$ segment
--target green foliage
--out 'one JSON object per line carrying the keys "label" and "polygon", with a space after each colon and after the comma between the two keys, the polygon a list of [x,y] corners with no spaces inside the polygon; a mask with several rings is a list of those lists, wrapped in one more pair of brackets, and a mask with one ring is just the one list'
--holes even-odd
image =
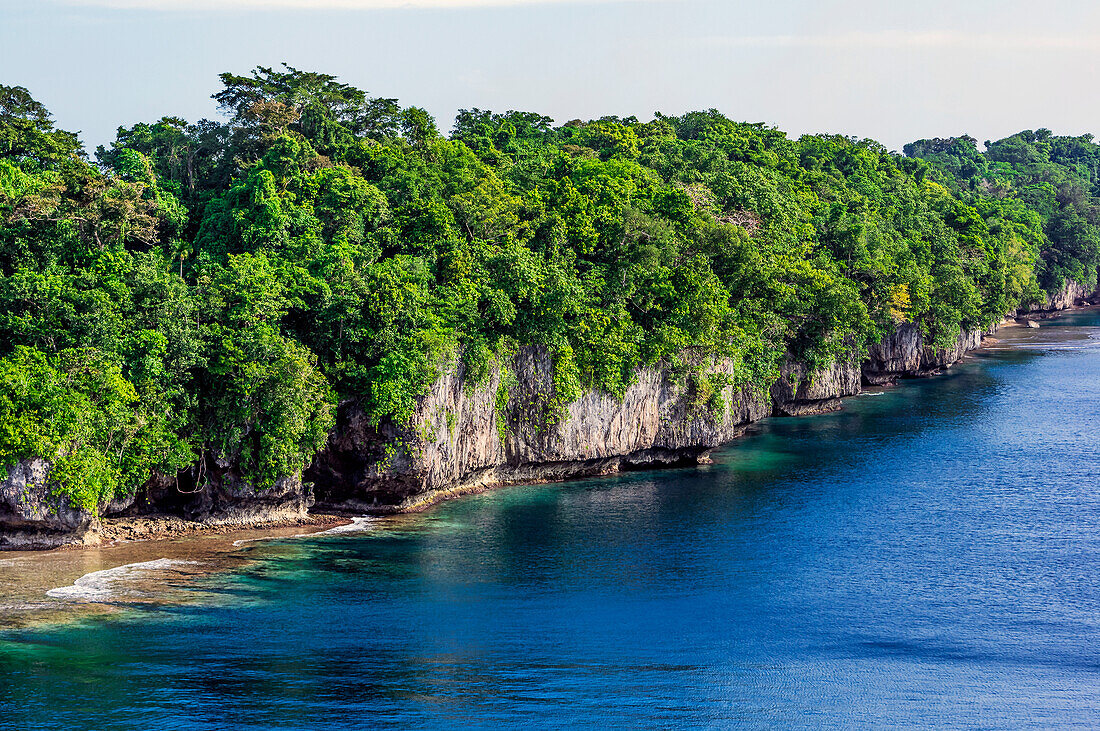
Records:
{"label": "green foliage", "polygon": [[691,413],[705,413],[715,419],[720,420],[724,415],[727,409],[727,404],[722,392],[734,382],[730,375],[720,372],[708,372],[699,364],[689,370],[687,377],[688,408]]}
{"label": "green foliage", "polygon": [[1069,278],[1091,285],[1100,256],[1100,148],[1088,137],[1056,137],[1045,130],[1022,133],[979,149],[971,137],[915,142],[899,157],[873,141],[821,134],[794,139],[764,125],[733,122],[713,110],[641,121],[613,117],[558,125],[536,112],[461,110],[448,139],[425,110],[369,95],[328,75],[284,67],[221,75],[224,123],[166,118],[121,129],[90,164],[74,135],[54,128],[47,111],[22,86],[0,88],[0,461],[49,458],[57,487],[89,510],[134,489],[155,472],[170,474],[204,456],[221,457],[260,488],[304,469],[324,443],[337,403],[356,402],[373,424],[412,422],[420,400],[441,372],[461,359],[470,387],[501,371],[495,399],[503,439],[514,378],[510,365],[517,346],[540,345],[554,355],[553,391],[542,405],[549,424],[588,388],[623,396],[641,365],[669,366],[688,374],[692,407],[720,416],[728,386],[766,388],[789,355],[817,369],[864,347],[903,321],[918,323],[935,343],[948,344],[962,328],[985,326]]}
{"label": "green foliage", "polygon": [[553,385],[554,391],[552,410],[559,414],[566,406],[574,401],[583,394],[580,371],[575,359],[571,345],[565,344],[559,348],[555,355]]}
{"label": "green foliage", "polygon": [[52,463],[50,482],[69,498],[74,505],[92,511],[114,498],[130,493],[150,477],[150,470],[180,468],[191,460],[186,448],[158,431],[159,425],[139,399],[136,389],[123,375],[117,356],[91,348],[62,350],[52,358],[38,350],[17,346],[10,356],[0,360],[0,465],[7,467],[27,457],[42,457]]}
{"label": "green foliage", "polygon": [[316,366],[315,357],[300,345],[279,335],[272,325],[266,323],[239,330],[211,327],[209,348],[211,355],[203,388],[204,402],[203,443],[238,463],[246,477],[258,488],[270,487],[278,477],[297,473],[323,446],[334,420],[334,403],[328,384]]}
{"label": "green foliage", "polygon": [[[1025,131],[996,142],[987,142],[985,153],[978,152],[975,139],[968,137],[919,141],[906,146],[906,154],[922,159],[929,174],[939,179],[962,203],[971,205],[988,225],[987,248],[1012,250],[1013,254],[995,257],[990,270],[999,283],[1004,276],[1010,299],[1029,301],[1040,298],[1039,286],[1054,292],[1070,278],[1087,287],[1095,285],[1100,256],[1100,147],[1092,142],[1092,136],[1056,137],[1047,129]],[[1029,277],[1025,268],[1018,265],[1020,261],[1034,263],[1034,277]]]}

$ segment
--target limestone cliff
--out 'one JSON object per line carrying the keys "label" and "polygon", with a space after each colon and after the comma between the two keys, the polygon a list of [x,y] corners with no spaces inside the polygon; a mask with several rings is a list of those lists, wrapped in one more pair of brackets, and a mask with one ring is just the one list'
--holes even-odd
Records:
{"label": "limestone cliff", "polygon": [[104,512],[105,517],[130,517],[154,514],[168,514],[214,526],[242,527],[291,522],[305,518],[314,501],[311,492],[298,476],[282,476],[270,487],[262,489],[255,487],[242,478],[229,462],[208,457],[202,468],[197,465],[175,477],[154,476],[134,497],[108,505]]}
{"label": "limestone cliff", "polygon": [[[718,388],[705,393],[684,369],[642,367],[621,399],[593,390],[562,406],[555,402],[553,358],[544,347],[524,347],[480,384],[472,383],[459,362],[437,379],[421,400],[409,425],[372,425],[354,402],[342,404],[328,444],[302,478],[284,477],[268,490],[257,490],[241,479],[230,462],[210,458],[177,477],[154,477],[133,497],[105,507],[105,516],[173,515],[210,525],[251,526],[303,519],[316,498],[318,508],[383,513],[416,509],[445,496],[501,484],[567,479],[632,469],[700,463],[715,448],[740,436],[748,425],[767,416],[797,416],[836,410],[842,398],[859,393],[863,385],[935,374],[981,344],[982,332],[965,330],[949,348],[928,346],[918,326],[903,323],[859,361],[854,355],[814,373],[791,357],[782,364],[780,378],[767,389],[723,385],[733,373],[729,363],[695,364],[695,372],[707,372]],[[98,518],[72,507],[48,488],[48,464],[37,458],[11,466],[0,484],[0,548],[35,548],[95,540]],[[1050,302],[1058,306],[1077,293],[1068,291]]]}
{"label": "limestone cliff", "polygon": [[879,385],[892,382],[901,377],[923,377],[935,374],[957,361],[968,351],[980,346],[982,337],[981,330],[963,330],[954,343],[946,348],[938,348],[927,344],[919,327],[911,323],[903,323],[879,343],[872,344],[862,365],[863,380],[870,385]]}
{"label": "limestone cliff", "polygon": [[93,545],[99,542],[100,518],[170,516],[204,525],[241,528],[298,522],[306,519],[313,500],[309,487],[296,477],[281,477],[271,488],[259,490],[240,479],[227,464],[211,460],[211,469],[200,474],[197,466],[175,478],[156,474],[136,494],[104,505],[97,515],[73,505],[68,499],[54,490],[49,480],[50,462],[36,458],[22,461],[9,468],[0,483],[0,550],[40,549],[71,545]]}
{"label": "limestone cliff", "polygon": [[1071,280],[1067,280],[1058,291],[1051,294],[1045,294],[1043,302],[1037,302],[1016,311],[1017,316],[1023,316],[1035,313],[1047,313],[1065,310],[1089,301],[1096,297],[1100,290],[1091,292],[1078,282]]}
{"label": "limestone cliff", "polygon": [[[305,475],[314,484],[318,504],[329,509],[374,512],[397,512],[418,508],[445,496],[501,484],[565,479],[640,468],[699,463],[715,448],[740,436],[748,425],[768,415],[798,416],[840,409],[841,398],[859,393],[863,382],[880,384],[905,376],[926,376],[938,372],[981,344],[980,331],[963,332],[951,348],[926,347],[919,328],[906,324],[874,348],[862,365],[853,355],[815,373],[789,357],[782,366],[780,378],[765,392],[751,387],[724,386],[718,407],[698,403],[688,379],[661,368],[641,368],[621,400],[593,390],[556,412],[554,408],[553,361],[545,348],[524,347],[504,369],[515,375],[504,410],[497,412],[496,400],[501,377],[499,369],[480,386],[469,383],[460,364],[439,379],[420,403],[409,427],[390,424],[372,427],[355,404],[345,404],[329,444]],[[711,373],[731,375],[729,363],[709,367]]]}
{"label": "limestone cliff", "polygon": [[770,389],[773,405],[773,413],[778,416],[798,416],[823,413],[840,409],[842,397],[858,394],[861,389],[861,373],[858,359],[854,356],[837,361],[827,368],[812,373],[804,364],[788,358],[781,368],[780,376]]}
{"label": "limestone cliff", "polygon": [[[642,368],[622,399],[592,390],[560,409],[554,407],[553,360],[546,348],[526,347],[481,385],[469,383],[460,364],[435,382],[429,394],[421,400],[410,426],[402,428],[389,424],[373,429],[355,405],[345,405],[329,445],[305,476],[314,483],[318,503],[327,507],[388,512],[412,509],[450,492],[467,491],[494,484],[563,479],[642,467],[696,463],[717,445],[736,439],[747,425],[771,413],[770,398],[747,387],[726,386],[721,391],[722,409],[694,403],[689,382],[665,369]],[[514,374],[505,408],[499,412],[496,403],[502,370]],[[710,372],[730,374],[730,365],[719,363]]]}
{"label": "limestone cliff", "polygon": [[26,459],[10,467],[0,484],[0,549],[29,549],[48,548],[69,543],[80,543],[98,524],[93,516],[71,505],[68,500],[53,493],[48,486],[49,463],[41,459]]}

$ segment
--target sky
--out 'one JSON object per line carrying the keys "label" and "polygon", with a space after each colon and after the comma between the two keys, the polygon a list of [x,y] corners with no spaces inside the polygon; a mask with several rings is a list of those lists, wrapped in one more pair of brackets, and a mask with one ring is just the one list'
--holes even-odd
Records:
{"label": "sky", "polygon": [[219,72],[245,73],[255,66],[288,63],[296,68],[329,73],[370,93],[427,108],[446,131],[459,108],[536,111],[563,122],[612,114],[650,119],[655,111],[671,114],[712,107],[737,120],[768,122],[791,134],[825,132],[875,138],[893,150],[916,138],[969,134],[981,141],[1044,126],[1064,135],[1100,131],[1100,97],[1094,86],[1100,67],[1100,3],[1077,0],[926,0],[910,2],[887,0],[233,0],[0,0],[0,83],[25,86],[52,111],[60,128],[78,131],[89,147],[112,141],[116,127],[167,116],[220,119],[210,95],[219,89]]}

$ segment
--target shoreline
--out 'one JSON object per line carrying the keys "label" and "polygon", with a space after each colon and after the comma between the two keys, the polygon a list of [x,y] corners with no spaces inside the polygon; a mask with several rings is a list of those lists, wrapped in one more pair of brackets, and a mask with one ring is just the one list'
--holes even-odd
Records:
{"label": "shoreline", "polygon": [[[187,520],[173,515],[160,515],[102,519],[98,537],[104,541],[99,546],[110,546],[125,542],[166,540],[199,534],[219,535],[258,530],[313,527],[323,529],[352,524],[352,519],[346,516],[318,513],[299,518],[260,523],[236,525],[230,524],[215,524]],[[62,547],[57,550],[80,550],[90,547],[78,544]]]}
{"label": "shoreline", "polygon": [[[382,508],[365,508],[361,511],[336,509],[326,506],[324,512],[310,513],[300,517],[276,519],[271,521],[213,522],[196,521],[169,514],[100,519],[98,529],[88,533],[83,540],[48,548],[0,548],[0,558],[14,554],[47,554],[53,552],[85,551],[138,542],[164,542],[188,537],[229,535],[244,532],[270,532],[274,534],[289,528],[317,528],[317,532],[354,523],[353,518],[368,517],[378,518],[422,513],[448,500],[482,493],[499,488],[559,483],[621,474],[621,469],[601,468],[598,464],[589,467],[587,471],[577,470],[562,478],[534,478],[494,479],[496,470],[490,469],[478,479],[428,492],[402,503]],[[1015,317],[1007,317],[996,325],[995,333],[1005,329],[1035,329],[1026,322],[1055,320],[1069,313],[1100,309],[1100,305],[1083,304],[1059,310],[1037,312]],[[961,360],[1004,341],[990,334],[983,336],[979,345],[963,353]],[[896,387],[898,382],[888,384],[862,386],[860,392],[843,398],[850,398]],[[834,412],[835,407],[799,415],[812,416]],[[925,377],[935,377],[955,364],[949,364],[938,372]],[[703,465],[707,460],[704,454],[697,462]],[[741,436],[752,428],[750,423],[744,429]],[[676,465],[658,468],[677,469]]]}
{"label": "shoreline", "polygon": [[[323,534],[351,533],[398,526],[453,498],[483,493],[497,488],[560,483],[615,474],[595,473],[562,480],[533,480],[496,484],[483,482],[433,493],[397,512],[367,518],[321,513],[275,525],[209,525],[168,515],[104,520],[99,536],[110,540],[94,546],[78,545],[46,550],[0,552],[0,586],[6,588],[0,606],[0,634],[52,624],[64,624],[88,618],[114,616],[125,611],[167,605],[198,604],[223,598],[216,587],[196,585],[195,579],[242,570],[272,550],[287,550],[286,544],[277,544],[261,554],[253,553],[258,543],[314,537]],[[1011,348],[1018,337],[996,338],[989,336],[962,357],[980,356],[980,351]],[[897,383],[885,386],[869,386],[854,396],[879,393],[898,387]],[[1030,329],[1010,320],[1000,326],[1022,335]],[[1099,309],[1098,305],[1052,313],[1051,320],[1068,313]]]}
{"label": "shoreline", "polygon": [[[492,480],[493,468],[478,479],[426,492],[409,501],[384,508],[364,510],[367,515],[378,517],[395,516],[422,513],[450,500],[484,493],[498,488],[542,485],[613,476],[621,474],[626,470],[592,467],[590,472],[577,472],[561,479],[547,478]],[[1027,322],[1055,320],[1066,314],[1091,310],[1100,310],[1100,304],[1085,303],[1058,310],[1038,311],[1021,316],[1007,317],[997,324],[994,333],[1007,329],[1025,331],[1039,328],[1039,325],[1029,326]],[[842,403],[844,399],[883,392],[897,387],[901,381],[938,377],[955,364],[1003,341],[990,334],[983,335],[979,345],[963,353],[958,360],[928,375],[903,377],[891,383],[863,385],[858,393],[834,399]],[[708,463],[709,459],[706,454],[734,442],[750,433],[757,421],[744,426],[740,435],[734,439],[706,452],[698,461],[688,466],[696,466]],[[819,416],[842,410],[844,406],[840,405],[835,408],[826,408],[816,411],[810,411],[796,416]],[[675,465],[663,465],[654,469],[680,469]],[[793,418],[794,415],[779,417],[771,415],[763,418]],[[629,471],[644,471],[643,467]]]}
{"label": "shoreline", "polygon": [[114,616],[128,610],[153,609],[157,607],[218,602],[225,596],[217,586],[201,586],[194,580],[232,571],[245,571],[259,556],[253,552],[259,543],[369,530],[361,521],[328,515],[287,525],[245,528],[229,526],[198,528],[185,533],[133,540],[119,539],[96,546],[63,547],[49,550],[11,551],[0,554],[0,639],[6,632],[25,630],[45,625],[66,624],[88,618]]}

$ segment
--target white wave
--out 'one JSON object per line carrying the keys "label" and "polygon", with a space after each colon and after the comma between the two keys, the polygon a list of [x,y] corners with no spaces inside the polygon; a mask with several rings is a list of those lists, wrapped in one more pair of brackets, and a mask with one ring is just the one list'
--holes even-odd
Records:
{"label": "white wave", "polygon": [[320,536],[368,532],[372,530],[371,525],[375,519],[371,517],[364,516],[352,518],[352,522],[326,530],[289,536],[268,536],[256,538],[236,540],[232,544],[237,547],[255,542],[293,538],[310,538]]}
{"label": "white wave", "polygon": [[298,537],[309,537],[350,533],[357,533],[368,532],[373,529],[371,526],[375,519],[367,516],[353,518],[351,523],[335,527],[327,530]]}
{"label": "white wave", "polygon": [[48,597],[73,601],[105,601],[115,595],[115,584],[154,571],[172,570],[184,565],[198,565],[200,562],[162,558],[150,561],[134,563],[89,573],[76,580],[73,585],[55,588],[45,592]]}

